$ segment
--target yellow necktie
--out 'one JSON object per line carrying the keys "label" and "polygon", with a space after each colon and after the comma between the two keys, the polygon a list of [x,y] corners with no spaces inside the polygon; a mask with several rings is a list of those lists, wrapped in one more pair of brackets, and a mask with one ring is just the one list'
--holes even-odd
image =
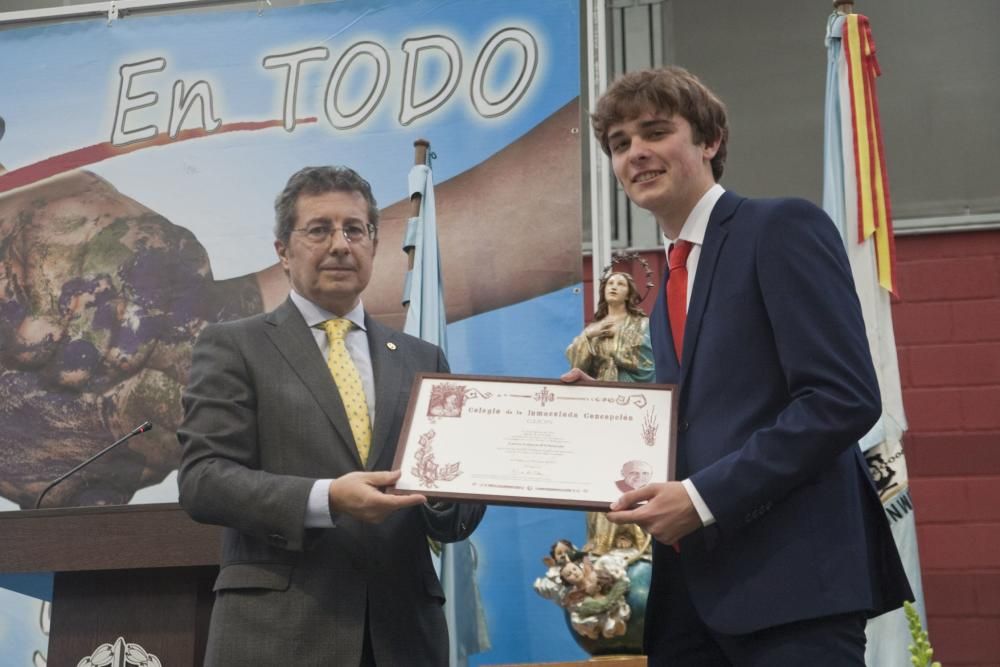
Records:
{"label": "yellow necktie", "polygon": [[327,335],[329,344],[328,366],[340,393],[362,463],[367,464],[371,440],[371,428],[367,404],[359,372],[348,352],[345,342],[345,337],[352,324],[348,319],[326,320],[322,325]]}

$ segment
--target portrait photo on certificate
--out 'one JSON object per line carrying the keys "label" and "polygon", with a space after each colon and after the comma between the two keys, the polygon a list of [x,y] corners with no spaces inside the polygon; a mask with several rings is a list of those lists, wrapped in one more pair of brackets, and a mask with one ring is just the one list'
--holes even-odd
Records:
{"label": "portrait photo on certificate", "polygon": [[563,383],[556,379],[518,378],[427,373],[416,376],[393,466],[402,476],[389,493],[418,493],[434,499],[467,500],[493,504],[602,510],[624,493],[648,484],[673,480],[676,430],[676,386],[613,382]]}

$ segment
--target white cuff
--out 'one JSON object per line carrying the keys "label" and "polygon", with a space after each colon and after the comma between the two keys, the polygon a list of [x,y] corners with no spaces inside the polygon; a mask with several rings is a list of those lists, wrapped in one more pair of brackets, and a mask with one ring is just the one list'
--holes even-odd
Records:
{"label": "white cuff", "polygon": [[329,508],[329,487],[332,479],[322,479],[315,482],[309,494],[306,510],[305,523],[305,528],[333,528],[334,524]]}
{"label": "white cuff", "polygon": [[715,523],[714,516],[690,479],[686,479],[681,482],[689,496],[702,522],[703,526],[709,526]]}

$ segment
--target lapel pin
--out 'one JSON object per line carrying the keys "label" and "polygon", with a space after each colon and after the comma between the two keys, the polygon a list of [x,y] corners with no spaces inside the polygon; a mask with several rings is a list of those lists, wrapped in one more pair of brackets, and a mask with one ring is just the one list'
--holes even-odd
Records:
{"label": "lapel pin", "polygon": [[397,347],[395,343],[391,342],[386,342],[386,347],[390,350],[396,350]]}

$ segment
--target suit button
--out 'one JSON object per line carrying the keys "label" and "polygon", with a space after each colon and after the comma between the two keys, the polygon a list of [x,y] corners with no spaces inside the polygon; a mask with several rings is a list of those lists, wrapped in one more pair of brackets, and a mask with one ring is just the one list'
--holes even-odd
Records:
{"label": "suit button", "polygon": [[686,432],[689,428],[689,423],[686,419],[682,419],[678,422],[678,426],[677,428],[679,433]]}

